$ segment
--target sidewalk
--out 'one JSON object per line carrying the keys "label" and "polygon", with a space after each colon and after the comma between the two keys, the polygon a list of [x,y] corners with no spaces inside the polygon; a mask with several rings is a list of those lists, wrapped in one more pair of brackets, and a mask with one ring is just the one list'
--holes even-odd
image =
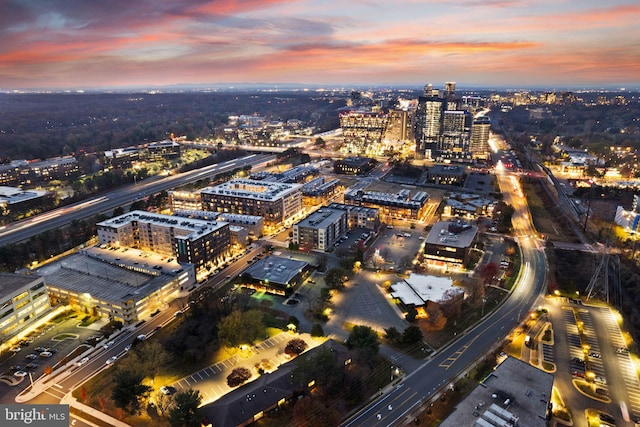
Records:
{"label": "sidewalk", "polygon": [[[81,413],[86,414],[101,420],[107,423],[111,426],[118,427],[129,427],[129,425],[106,414],[90,406],[83,404],[79,402],[72,396],[72,392],[69,392],[61,399],[60,404],[68,404],[70,408],[74,408],[81,412]],[[82,416],[72,415],[76,418],[82,419]],[[86,419],[82,421],[89,423]]]}

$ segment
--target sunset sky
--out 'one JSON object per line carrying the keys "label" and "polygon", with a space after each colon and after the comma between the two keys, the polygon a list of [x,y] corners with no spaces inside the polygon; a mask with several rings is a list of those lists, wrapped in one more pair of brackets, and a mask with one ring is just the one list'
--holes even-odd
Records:
{"label": "sunset sky", "polygon": [[545,88],[619,86],[640,86],[640,4],[637,0],[307,0],[103,0],[0,0],[0,90],[46,88],[88,89],[110,87],[145,87],[180,84],[293,83],[333,86],[344,85],[440,85],[447,81],[457,81],[459,87],[541,87]]}

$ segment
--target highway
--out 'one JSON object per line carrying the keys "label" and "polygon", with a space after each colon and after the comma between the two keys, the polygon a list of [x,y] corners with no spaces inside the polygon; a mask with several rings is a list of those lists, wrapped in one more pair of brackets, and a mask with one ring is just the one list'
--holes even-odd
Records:
{"label": "highway", "polygon": [[535,234],[526,202],[518,183],[510,173],[501,171],[497,178],[506,202],[512,205],[515,210],[512,221],[515,235],[518,240],[522,253],[522,266],[517,285],[507,300],[481,323],[464,333],[454,342],[434,355],[418,369],[410,374],[402,381],[371,404],[342,424],[344,427],[361,426],[389,426],[402,424],[413,419],[419,407],[434,395],[449,388],[468,368],[475,361],[498,348],[508,333],[526,316],[546,287],[546,260],[540,244]]}
{"label": "highway", "polygon": [[20,242],[40,233],[67,225],[74,220],[80,220],[97,214],[106,212],[141,198],[194,181],[210,177],[218,173],[249,165],[253,167],[266,163],[275,159],[275,155],[261,155],[253,154],[247,156],[160,179],[150,178],[143,182],[117,189],[104,195],[92,198],[83,202],[57,209],[34,217],[30,219],[8,225],[0,228],[0,246]]}

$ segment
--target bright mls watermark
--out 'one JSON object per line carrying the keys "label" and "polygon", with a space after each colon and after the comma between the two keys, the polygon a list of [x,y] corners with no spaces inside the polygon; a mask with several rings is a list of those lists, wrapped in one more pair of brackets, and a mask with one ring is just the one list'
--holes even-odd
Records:
{"label": "bright mls watermark", "polygon": [[32,404],[0,404],[0,425],[4,427],[15,426],[23,426],[27,425],[36,427],[40,426],[53,427],[65,427],[69,426],[69,406],[60,404],[56,405]]}

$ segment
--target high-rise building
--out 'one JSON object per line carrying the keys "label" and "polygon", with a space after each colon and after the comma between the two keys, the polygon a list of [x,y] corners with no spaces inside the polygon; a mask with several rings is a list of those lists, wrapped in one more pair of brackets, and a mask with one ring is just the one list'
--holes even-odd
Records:
{"label": "high-rise building", "polygon": [[489,147],[488,143],[490,132],[491,122],[489,118],[490,117],[482,116],[474,119],[471,131],[471,139],[469,148],[474,158],[483,159],[487,158],[489,151]]}
{"label": "high-rise building", "polygon": [[356,154],[365,154],[366,148],[372,145],[379,145],[386,130],[388,121],[388,115],[382,112],[364,111],[349,111],[340,114],[339,119],[345,144],[349,147],[350,152]]}
{"label": "high-rise building", "polygon": [[470,121],[468,114],[461,107],[461,99],[455,95],[455,83],[448,81],[443,92],[433,89],[431,83],[425,86],[423,96],[419,97],[414,123],[414,132],[416,140],[416,157],[437,160],[451,159],[468,160],[468,145]]}
{"label": "high-rise building", "polygon": [[438,96],[433,94],[433,89],[429,88],[425,90],[425,96],[419,97],[417,110],[416,111],[414,125],[414,132],[416,139],[416,154],[418,158],[431,158],[433,153],[437,150],[437,143],[440,135],[444,109],[444,100]]}

